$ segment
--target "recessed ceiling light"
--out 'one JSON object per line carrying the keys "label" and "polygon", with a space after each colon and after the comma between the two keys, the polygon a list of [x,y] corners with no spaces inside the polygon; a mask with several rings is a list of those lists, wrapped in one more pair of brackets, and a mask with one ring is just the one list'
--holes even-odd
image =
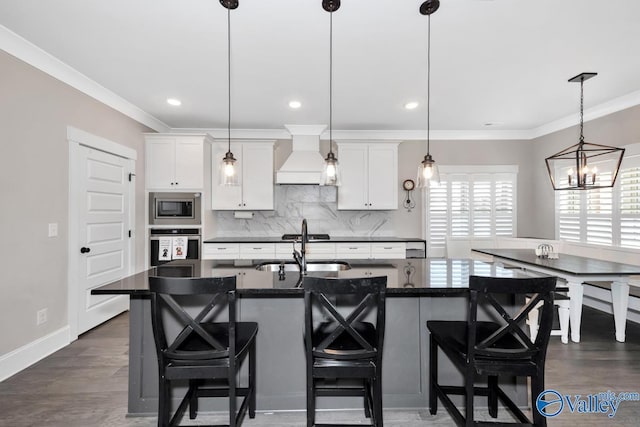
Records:
{"label": "recessed ceiling light", "polygon": [[173,98],[168,98],[167,101],[168,104],[174,106],[179,106],[181,105],[181,101],[179,99]]}
{"label": "recessed ceiling light", "polygon": [[419,103],[414,101],[413,102],[409,102],[404,105],[405,109],[411,110],[416,109],[419,105]]}
{"label": "recessed ceiling light", "polygon": [[295,101],[289,101],[289,107],[293,109],[297,109],[301,107],[301,102],[293,100]]}

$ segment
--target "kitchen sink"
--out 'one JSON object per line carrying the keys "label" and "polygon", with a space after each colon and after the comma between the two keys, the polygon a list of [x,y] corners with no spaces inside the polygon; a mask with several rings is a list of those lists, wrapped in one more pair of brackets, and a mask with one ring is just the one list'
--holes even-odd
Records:
{"label": "kitchen sink", "polygon": [[[347,262],[341,261],[335,261],[323,262],[307,262],[307,272],[322,271],[339,271],[352,269],[351,267]],[[262,263],[255,267],[260,271],[279,272],[282,266],[285,271],[299,271],[299,267],[297,263],[289,261],[285,262],[272,262]]]}

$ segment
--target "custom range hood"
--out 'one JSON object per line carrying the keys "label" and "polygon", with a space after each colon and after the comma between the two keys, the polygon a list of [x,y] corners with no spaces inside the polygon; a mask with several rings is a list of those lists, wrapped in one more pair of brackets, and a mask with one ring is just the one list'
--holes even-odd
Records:
{"label": "custom range hood", "polygon": [[292,152],[281,167],[276,174],[276,184],[319,184],[324,164],[324,159],[320,153],[319,149],[320,141],[320,136],[326,127],[326,125],[284,125],[292,136]]}

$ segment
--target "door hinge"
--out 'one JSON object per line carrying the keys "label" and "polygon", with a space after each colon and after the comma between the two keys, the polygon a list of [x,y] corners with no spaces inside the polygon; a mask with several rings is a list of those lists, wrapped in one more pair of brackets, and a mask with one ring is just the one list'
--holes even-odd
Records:
{"label": "door hinge", "polygon": [[130,183],[132,181],[132,177],[137,176],[133,173],[129,173],[128,175],[128,179]]}
{"label": "door hinge", "polygon": [[132,236],[132,230],[129,230],[128,233],[128,237],[131,238]]}

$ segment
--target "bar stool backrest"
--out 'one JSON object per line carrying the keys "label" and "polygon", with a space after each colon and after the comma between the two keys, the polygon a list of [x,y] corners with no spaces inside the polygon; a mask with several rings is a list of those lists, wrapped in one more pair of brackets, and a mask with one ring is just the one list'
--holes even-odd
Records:
{"label": "bar stool backrest", "polygon": [[[178,360],[194,360],[231,358],[235,357],[236,315],[236,276],[223,277],[191,278],[149,277],[149,284],[151,295],[151,304],[152,324],[158,357],[161,364],[167,359]],[[228,316],[222,323],[228,330],[228,338],[223,341],[214,337],[201,323],[212,321],[228,307]],[[182,303],[182,296],[204,296],[206,302],[201,310],[197,315],[193,316],[187,311],[186,305]],[[169,334],[166,326],[169,319],[179,323],[179,331],[178,335]],[[197,350],[191,350],[184,345],[187,340],[191,342],[197,337]]]}
{"label": "bar stool backrest", "polygon": [[[525,278],[519,279],[476,276],[470,276],[469,286],[470,290],[468,325],[467,355],[471,361],[479,359],[529,359],[534,361],[543,360],[545,356],[553,321],[553,293],[556,283],[557,277]],[[483,307],[488,313],[493,314],[494,320],[501,326],[487,335],[478,333],[478,327],[483,323],[478,321],[478,315],[479,307]],[[528,313],[541,303],[539,310],[539,330],[535,340],[531,340],[526,332],[525,325]],[[499,301],[499,295],[521,295],[515,301],[519,309],[512,315],[513,310],[505,308]],[[525,294],[530,294],[530,299],[525,300]],[[484,338],[478,341],[480,334]]]}
{"label": "bar stool backrest", "polygon": [[[349,360],[356,359],[367,359],[376,358],[381,362],[385,325],[386,277],[349,278],[341,279],[305,277],[304,281],[305,299],[305,341],[307,357],[316,357]],[[375,340],[367,339],[362,335],[358,324],[362,324],[363,317],[373,314],[375,321]],[[338,350],[331,347],[342,334],[347,334],[356,348],[345,350]],[[350,296],[350,306],[354,307],[350,314],[344,316],[332,300],[333,298],[345,299]],[[313,342],[313,337],[318,331],[318,324],[324,327],[323,338],[320,342]]]}

